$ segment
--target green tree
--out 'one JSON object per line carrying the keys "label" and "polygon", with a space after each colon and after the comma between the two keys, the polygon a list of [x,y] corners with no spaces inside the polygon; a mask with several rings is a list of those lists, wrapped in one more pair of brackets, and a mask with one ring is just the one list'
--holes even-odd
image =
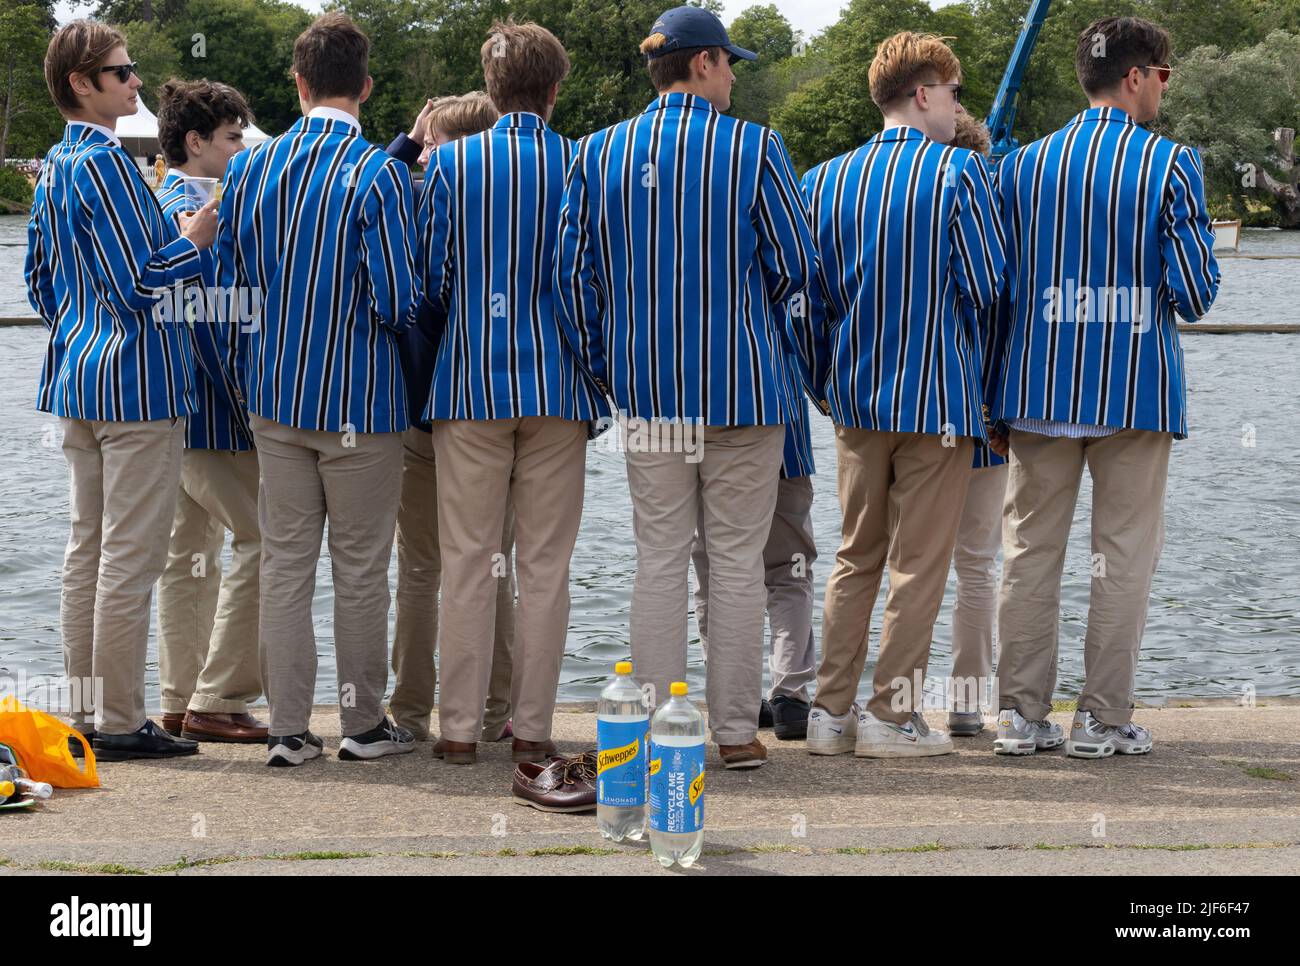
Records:
{"label": "green tree", "polygon": [[770,4],[751,6],[738,15],[727,31],[733,43],[758,53],[758,61],[738,61],[734,67],[737,79],[733,89],[730,114],[739,118],[765,124],[769,123],[771,110],[794,89],[784,68],[785,61],[807,52],[800,36],[775,6]]}
{"label": "green tree", "polygon": [[0,164],[13,152],[20,156],[40,155],[58,135],[62,120],[50,100],[43,76],[43,58],[54,25],[49,3],[20,1],[0,12]]}
{"label": "green tree", "polygon": [[169,79],[182,76],[182,60],[174,35],[168,32],[155,21],[149,22],[134,20],[118,25],[127,40],[127,49],[130,56],[138,65],[137,70],[144,84],[144,89],[149,108],[155,112],[158,108],[158,88]]}

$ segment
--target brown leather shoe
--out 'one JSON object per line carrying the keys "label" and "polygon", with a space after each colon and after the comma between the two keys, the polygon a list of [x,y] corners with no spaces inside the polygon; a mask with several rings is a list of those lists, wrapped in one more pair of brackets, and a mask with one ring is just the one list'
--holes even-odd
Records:
{"label": "brown leather shoe", "polygon": [[550,740],[539,742],[528,741],[515,737],[512,743],[512,760],[517,763],[524,762],[542,762],[548,758],[557,756],[557,749],[555,743]]}
{"label": "brown leather shoe", "polygon": [[595,759],[593,755],[582,755],[569,758],[556,757],[543,764],[528,762],[519,763],[515,770],[512,789],[515,802],[548,812],[569,813],[595,810],[597,804]]}
{"label": "brown leather shoe", "polygon": [[718,749],[724,765],[728,769],[739,769],[760,767],[766,762],[767,756],[766,748],[760,740],[756,738],[747,745],[719,745]]}
{"label": "brown leather shoe", "polygon": [[161,715],[162,726],[163,730],[174,736],[179,737],[183,728],[186,712],[179,713],[165,713]]}
{"label": "brown leather shoe", "polygon": [[473,742],[459,742],[441,738],[434,745],[432,751],[433,757],[442,759],[451,764],[475,764],[477,744]]}
{"label": "brown leather shoe", "polygon": [[268,727],[247,713],[219,713],[199,712],[191,710],[186,713],[180,737],[203,742],[244,743],[265,743],[268,736]]}

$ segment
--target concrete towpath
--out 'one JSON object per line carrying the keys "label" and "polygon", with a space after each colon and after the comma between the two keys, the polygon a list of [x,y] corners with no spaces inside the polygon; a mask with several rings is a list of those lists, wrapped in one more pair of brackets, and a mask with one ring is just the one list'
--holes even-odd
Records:
{"label": "concrete towpath", "polygon": [[[1261,699],[1251,708],[1202,703],[1138,710],[1135,720],[1153,729],[1156,750],[1149,756],[1092,761],[1068,759],[1059,750],[1016,760],[992,755],[992,731],[973,739],[957,739],[957,753],[939,758],[893,762],[808,756],[802,742],[779,742],[762,731],[771,758],[761,770],[727,772],[709,746],[705,853],[690,875],[876,873],[1293,874],[1300,870],[1300,700]],[[99,790],[56,790],[54,800],[26,812],[0,813],[0,874],[439,874],[664,874],[643,844],[614,845],[601,841],[593,815],[548,815],[512,801],[509,743],[482,745],[477,766],[453,766],[432,758],[427,743],[409,755],[362,763],[337,760],[338,716],[332,709],[317,709],[311,727],[326,740],[327,756],[297,769],[267,769],[263,747],[205,744],[196,757],[178,761],[103,763]],[[562,752],[573,753],[594,747],[595,719],[590,708],[560,708],[554,730]],[[1052,716],[1068,729],[1069,712]]]}

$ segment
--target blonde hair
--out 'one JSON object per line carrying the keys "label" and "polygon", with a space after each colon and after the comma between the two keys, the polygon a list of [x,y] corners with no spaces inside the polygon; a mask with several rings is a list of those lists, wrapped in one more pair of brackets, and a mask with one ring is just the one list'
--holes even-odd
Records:
{"label": "blonde hair", "polygon": [[874,103],[882,110],[919,84],[929,82],[948,82],[950,78],[960,82],[961,72],[960,61],[944,41],[951,39],[931,34],[902,31],[881,42],[870,66],[868,78],[871,96]]}
{"label": "blonde hair", "polygon": [[987,157],[991,149],[991,136],[986,124],[964,112],[956,115],[956,124],[954,137],[950,142],[952,146],[968,149]]}
{"label": "blonde hair", "polygon": [[490,97],[483,91],[474,91],[461,95],[450,95],[439,97],[433,100],[427,121],[429,134],[436,129],[449,140],[453,140],[479,133],[493,126],[500,116]]}
{"label": "blonde hair", "polygon": [[544,116],[548,106],[550,89],[564,79],[570,71],[570,61],[562,44],[548,29],[532,22],[517,23],[511,18],[493,23],[490,34],[481,49],[481,59],[487,92],[499,112],[530,111]]}

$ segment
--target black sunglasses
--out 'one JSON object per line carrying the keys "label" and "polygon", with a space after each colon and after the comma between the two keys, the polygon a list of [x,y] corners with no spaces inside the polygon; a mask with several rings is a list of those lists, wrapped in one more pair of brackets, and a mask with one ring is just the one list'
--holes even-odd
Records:
{"label": "black sunglasses", "polygon": [[921,84],[904,95],[908,97],[914,97],[921,87],[948,87],[952,89],[954,101],[959,102],[961,101],[963,90],[963,84]]}
{"label": "black sunglasses", "polygon": [[126,64],[106,66],[100,68],[98,73],[115,73],[120,82],[126,84],[133,73],[138,76],[138,62],[131,62]]}

